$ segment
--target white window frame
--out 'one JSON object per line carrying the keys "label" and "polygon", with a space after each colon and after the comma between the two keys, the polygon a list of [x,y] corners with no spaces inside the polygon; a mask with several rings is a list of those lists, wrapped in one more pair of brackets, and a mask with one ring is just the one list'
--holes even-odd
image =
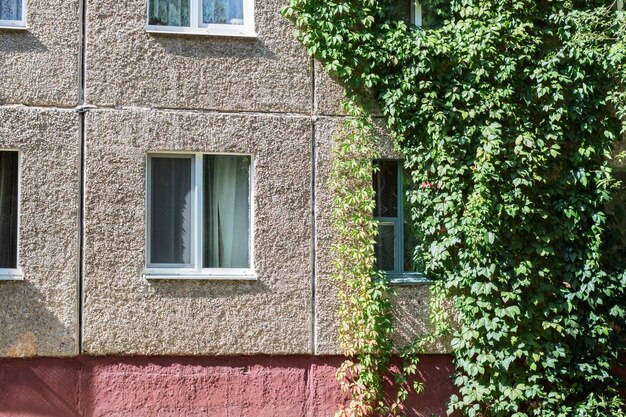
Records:
{"label": "white window frame", "polygon": [[149,25],[150,2],[154,0],[146,0],[146,21],[145,30],[149,33],[163,33],[216,36],[243,37],[247,37],[254,38],[258,36],[255,31],[254,16],[254,0],[243,0],[243,25],[221,24],[204,24],[202,21],[202,0],[190,0],[190,27],[179,26]]}
{"label": "white window frame", "polygon": [[420,3],[414,0],[411,0],[411,23],[419,27],[422,27],[422,7]]}
{"label": "white window frame", "polygon": [[22,178],[21,174],[22,168],[22,156],[19,150],[10,148],[6,149],[2,148],[0,152],[16,152],[18,159],[18,168],[17,195],[18,202],[17,203],[17,229],[18,231],[16,241],[17,256],[16,263],[16,268],[0,268],[0,281],[23,281],[23,273],[20,267],[20,232],[21,210],[21,188]]}
{"label": "white window frame", "polygon": [[[254,235],[254,193],[254,168],[255,160],[254,155],[239,153],[223,153],[171,152],[149,152],[146,157],[145,210],[145,240],[146,244],[144,278],[154,280],[162,279],[199,280],[257,280],[254,270],[254,253],[253,249]],[[249,184],[249,260],[250,264],[249,268],[203,268],[202,258],[203,220],[203,185],[201,179],[203,175],[203,159],[204,155],[219,155],[246,156],[250,158]],[[191,264],[187,265],[175,264],[150,264],[150,223],[151,213],[150,200],[151,178],[151,161],[153,157],[182,158],[188,158],[192,160],[191,197],[192,212],[191,227]]]}
{"label": "white window frame", "polygon": [[22,20],[0,20],[0,29],[9,29],[22,30],[27,29],[26,17],[27,15],[27,0],[18,0],[22,2]]}
{"label": "white window frame", "polygon": [[377,221],[382,225],[394,225],[394,271],[380,271],[387,275],[392,284],[401,285],[411,285],[421,283],[427,283],[432,282],[425,275],[419,272],[404,271],[404,184],[404,164],[402,160],[390,159],[376,159],[374,163],[383,162],[395,162],[397,165],[396,179],[397,183],[397,217],[373,217]]}

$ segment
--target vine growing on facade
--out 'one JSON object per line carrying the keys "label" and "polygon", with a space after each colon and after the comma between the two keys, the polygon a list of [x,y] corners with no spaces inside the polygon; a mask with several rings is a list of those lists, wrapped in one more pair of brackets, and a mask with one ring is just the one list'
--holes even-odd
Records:
{"label": "vine growing on facade", "polygon": [[[608,256],[610,240],[602,237],[608,220],[604,210],[612,192],[611,159],[615,142],[623,135],[626,112],[626,17],[611,1],[491,0],[422,0],[425,28],[414,27],[399,16],[397,0],[290,0],[283,13],[296,24],[296,37],[346,89],[348,99],[369,112],[372,101],[381,112],[414,184],[407,191],[414,229],[420,238],[413,259],[454,307],[457,324],[451,338],[457,371],[453,377],[460,394],[451,398],[448,411],[470,416],[498,417],[625,416],[624,403],[618,393],[618,380],[611,371],[624,351],[626,280],[624,257]],[[366,122],[354,124],[357,133],[343,135],[338,148],[350,151],[354,186],[362,183],[360,194],[339,189],[335,218],[345,226],[338,249],[340,277],[344,283],[341,334],[348,354],[359,360],[343,369],[355,401],[349,412],[358,415],[395,413],[401,408],[383,405],[381,383],[393,352],[389,286],[375,272],[371,247],[376,231],[371,216],[370,153],[359,151],[372,133]],[[406,382],[406,372],[398,373],[399,383]],[[419,340],[406,357],[418,352]],[[409,375],[416,363],[407,364]]]}

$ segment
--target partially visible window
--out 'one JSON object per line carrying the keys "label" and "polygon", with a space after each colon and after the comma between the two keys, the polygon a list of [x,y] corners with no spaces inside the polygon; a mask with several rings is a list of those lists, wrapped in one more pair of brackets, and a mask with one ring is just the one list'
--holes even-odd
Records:
{"label": "partially visible window", "polygon": [[197,34],[243,36],[254,36],[253,0],[148,0],[148,23],[146,30],[154,32],[173,32]]}
{"label": "partially visible window", "polygon": [[413,253],[416,243],[405,198],[404,186],[405,180],[403,165],[402,161],[390,160],[376,160],[375,164],[377,168],[373,175],[373,186],[375,193],[375,204],[374,217],[378,222],[379,233],[375,245],[375,255],[378,269],[385,272],[394,280],[402,281],[406,279],[423,281],[424,277],[416,270],[413,260]]}
{"label": "partially visible window", "polygon": [[251,157],[247,155],[205,155],[201,154],[181,155],[161,155],[155,154],[148,157],[147,217],[148,241],[146,276],[155,278],[191,277],[248,278],[253,277],[251,251]]}
{"label": "partially visible window", "polygon": [[614,272],[620,272],[626,269],[626,169],[614,169],[613,176],[618,182],[614,190],[611,201],[607,205],[606,210],[606,228],[603,237],[603,243],[602,254],[603,266],[608,270]]}
{"label": "partially visible window", "polygon": [[0,27],[26,27],[25,16],[25,0],[0,0]]}
{"label": "partially visible window", "polygon": [[421,28],[423,23],[422,18],[422,7],[420,3],[413,0],[411,0],[411,23]]}
{"label": "partially visible window", "polygon": [[0,275],[6,275],[6,270],[17,269],[18,263],[18,169],[19,162],[18,152],[14,151],[0,151]]}
{"label": "partially visible window", "polygon": [[452,11],[449,2],[442,1],[438,2],[436,6],[431,3],[420,3],[420,1],[412,0],[408,0],[410,3],[411,13],[410,11],[411,23],[424,29],[434,29],[442,26],[445,20],[451,17]]}

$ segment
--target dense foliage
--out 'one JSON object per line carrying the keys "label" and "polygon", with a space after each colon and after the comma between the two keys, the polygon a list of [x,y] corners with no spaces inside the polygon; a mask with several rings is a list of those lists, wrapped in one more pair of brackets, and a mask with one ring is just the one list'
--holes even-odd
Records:
{"label": "dense foliage", "polygon": [[[496,0],[423,0],[429,27],[418,28],[397,17],[398,6],[389,0],[290,0],[283,13],[296,23],[296,36],[336,79],[345,85],[349,99],[369,110],[369,103],[377,103],[411,174],[413,187],[408,189],[413,223],[420,240],[414,255],[416,264],[438,283],[436,287],[452,302],[459,325],[453,333],[452,345],[457,370],[454,380],[460,395],[451,399],[450,408],[468,416],[582,416],[625,416],[624,407],[611,368],[624,350],[626,276],[623,259],[602,257],[604,231],[607,220],[603,210],[612,193],[610,158],[615,141],[623,134],[626,111],[626,17],[610,1]],[[361,391],[372,385],[371,371],[387,366],[391,347],[383,341],[388,331],[364,330],[363,322],[388,330],[389,308],[383,279],[347,293],[352,303],[382,314],[379,319],[359,320],[343,327],[360,335],[353,354],[366,354],[361,359],[384,358],[372,367],[365,363],[367,378],[356,385]],[[388,413],[390,409],[378,406],[377,399],[365,396],[366,410]],[[371,215],[371,207],[361,206],[352,219],[356,224]],[[371,225],[356,243],[371,243],[373,231]],[[368,282],[376,273],[364,266],[360,282]],[[372,254],[365,249],[357,264],[373,263]],[[362,297],[368,291],[380,291],[381,297]],[[376,356],[369,355],[372,346],[377,346]],[[357,170],[372,169],[366,163]]]}

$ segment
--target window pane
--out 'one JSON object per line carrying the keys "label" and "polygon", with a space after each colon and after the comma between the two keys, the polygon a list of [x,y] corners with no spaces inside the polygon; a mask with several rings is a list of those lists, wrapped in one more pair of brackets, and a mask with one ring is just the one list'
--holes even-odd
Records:
{"label": "window pane", "polygon": [[377,161],[379,169],[373,176],[373,185],[376,195],[376,204],[374,217],[398,217],[397,205],[398,201],[398,161]]}
{"label": "window pane", "polygon": [[191,214],[192,210],[191,185],[192,159],[185,158],[151,157],[151,188],[149,193],[150,205],[150,264],[182,264],[189,265],[191,261]]}
{"label": "window pane", "polygon": [[203,261],[205,268],[250,268],[249,244],[250,228],[250,157],[246,156],[222,155],[205,155],[204,160],[204,207],[203,220],[204,224]]}
{"label": "window pane", "polygon": [[607,206],[606,210],[607,218],[607,226],[603,238],[603,262],[606,268],[611,271],[623,271],[626,267],[626,171],[617,171],[612,174],[621,184],[613,193],[612,199]]}
{"label": "window pane", "polygon": [[0,20],[5,20],[22,21],[22,0],[0,0]]}
{"label": "window pane", "polygon": [[149,25],[178,26],[190,27],[190,0],[149,0]]}
{"label": "window pane", "polygon": [[380,223],[378,226],[379,233],[376,239],[375,248],[376,264],[379,270],[392,272],[395,268],[395,224],[386,224]]}
{"label": "window pane", "polygon": [[404,260],[403,272],[417,272],[416,266],[413,260],[415,248],[417,245],[417,241],[412,224],[409,216],[408,218],[408,213],[405,213],[404,222]]}
{"label": "window pane", "polygon": [[17,227],[18,217],[17,213],[18,205],[18,152],[1,151],[0,154],[0,268],[17,268],[17,238],[18,234]]}
{"label": "window pane", "polygon": [[222,24],[243,25],[243,0],[202,0],[202,22],[205,24]]}

